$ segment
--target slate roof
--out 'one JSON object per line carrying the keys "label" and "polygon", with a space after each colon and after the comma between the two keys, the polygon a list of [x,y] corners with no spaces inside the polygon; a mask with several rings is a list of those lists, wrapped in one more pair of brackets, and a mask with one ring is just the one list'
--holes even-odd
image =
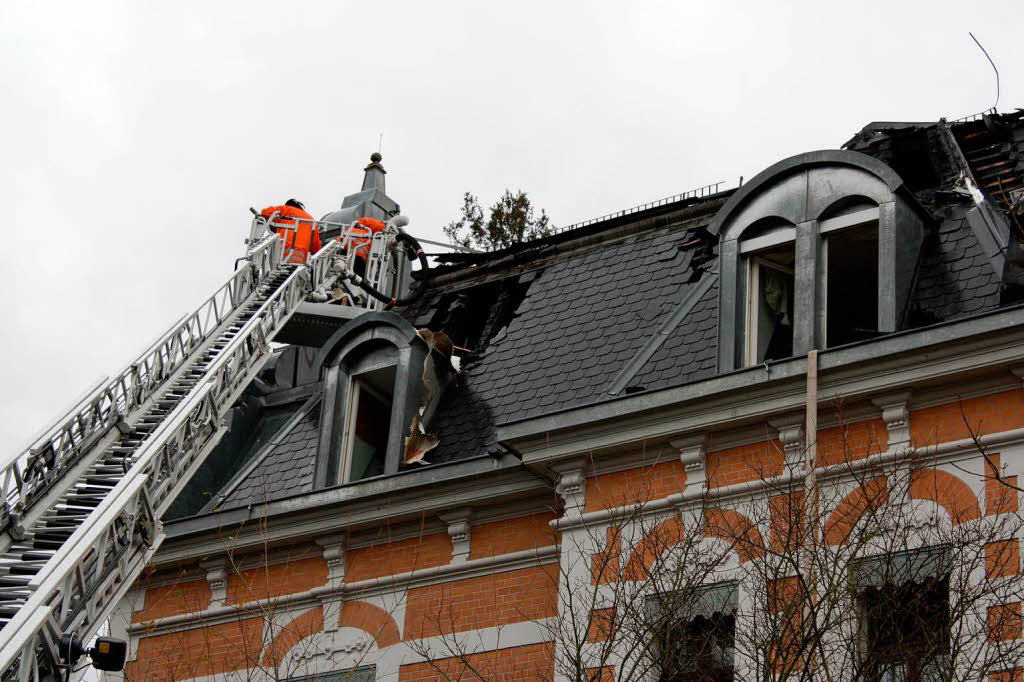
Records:
{"label": "slate roof", "polygon": [[[462,385],[451,388],[433,426],[442,441],[429,460],[446,461],[493,446],[493,425],[603,400],[618,372],[632,360],[678,302],[700,283],[701,273],[693,265],[696,230],[710,221],[710,213],[701,220],[631,236],[612,244],[577,255],[570,255],[535,273],[511,321],[491,338],[485,348],[464,365]],[[692,341],[715,333],[715,315],[703,315],[692,320],[701,330],[687,338]],[[438,318],[436,308],[431,315],[418,310],[414,317],[421,321]],[[433,306],[444,306],[443,297],[434,297]]]}
{"label": "slate roof", "polygon": [[954,218],[942,222],[936,231],[928,235],[923,245],[917,285],[912,302],[914,313],[920,314],[922,322],[945,320],[996,308],[1000,303],[1000,276],[994,271],[988,254],[984,253],[966,218]]}
{"label": "slate roof", "polygon": [[[440,445],[428,454],[427,461],[441,463],[493,452],[497,425],[606,400],[625,394],[673,387],[714,376],[717,364],[718,273],[714,238],[705,229],[728,193],[708,198],[660,207],[530,245],[483,256],[458,256],[458,263],[440,269],[449,281],[400,313],[415,326],[448,333],[456,343],[471,348],[458,382],[448,388],[429,428],[440,438]],[[960,176],[949,149],[943,146],[935,124],[870,124],[845,146],[875,156],[893,166],[937,221],[924,243],[907,326],[919,326],[995,309],[1006,302],[1002,280],[965,217],[965,201],[951,191]],[[222,492],[221,509],[311,491],[320,412],[317,406],[293,421]]]}
{"label": "slate roof", "polygon": [[265,502],[312,490],[320,419],[320,400],[315,398],[298,409],[295,416],[284,425],[281,432],[257,454],[251,462],[220,491],[220,498],[210,506],[227,509]]}

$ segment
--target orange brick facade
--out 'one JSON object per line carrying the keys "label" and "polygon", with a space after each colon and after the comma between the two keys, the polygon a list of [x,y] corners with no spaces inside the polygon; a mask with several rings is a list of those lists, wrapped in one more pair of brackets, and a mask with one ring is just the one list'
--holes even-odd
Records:
{"label": "orange brick facade", "polygon": [[[379,652],[457,633],[498,632],[556,617],[561,576],[557,556],[530,566],[501,564],[503,556],[567,544],[551,526],[562,510],[538,510],[511,518],[472,524],[468,562],[496,562],[487,572],[432,579],[438,569],[454,570],[452,537],[443,532],[396,540],[387,538],[345,551],[342,585],[368,591],[376,581],[398,576],[415,582],[394,588],[395,600],[346,596],[334,611],[311,601],[273,618],[241,616],[232,622],[208,624],[199,619],[179,631],[138,635],[137,653],[125,672],[129,680],[177,680],[248,669],[280,672],[279,665],[311,637],[328,629],[365,634],[367,643]],[[739,565],[790,549],[801,542],[800,528],[805,510],[803,492],[767,491],[764,518],[753,518],[724,504],[708,503],[700,524],[687,526],[681,515],[668,512],[632,543],[623,528],[610,521],[591,530],[597,544],[583,559],[592,585],[645,580],[658,556],[693,533],[730,544]],[[398,666],[398,680],[551,680],[556,646],[549,641],[513,647],[498,636],[497,650],[457,657],[434,648],[433,660],[415,660]],[[1000,481],[994,474],[973,485],[962,471],[925,468],[908,481],[911,499],[933,501],[956,525],[1018,510],[1015,475]],[[1024,403],[1016,391],[911,412],[911,434],[914,442],[945,442],[965,437],[963,413],[987,430],[1024,427]],[[225,606],[231,607],[284,598],[331,587],[329,563],[322,557],[312,557],[227,573]],[[588,477],[584,512],[593,513],[661,499],[687,491],[684,465],[676,460]],[[708,490],[781,476],[785,469],[783,445],[775,439],[707,453],[706,476]],[[819,511],[821,537],[830,545],[844,545],[862,515],[887,504],[892,482],[876,471],[825,503]],[[878,418],[819,431],[817,464],[824,466],[856,461],[887,451],[887,426]],[[216,607],[208,581],[190,579],[149,588],[130,620],[141,625]],[[990,580],[1021,574],[1020,540],[1003,538],[984,547],[985,576]],[[987,634],[994,641],[1012,641],[1023,637],[1020,603],[992,605],[987,612]],[[594,646],[615,636],[615,609],[595,607],[587,610],[586,639]],[[793,650],[798,624],[765,650],[777,668],[797,669],[803,664]],[[785,612],[794,586],[788,578],[774,583],[772,614]],[[614,679],[615,667],[587,669],[592,680]],[[989,680],[1019,682],[1020,670],[990,674]],[[1002,474],[1003,458],[991,452],[985,470]]]}
{"label": "orange brick facade", "polygon": [[404,665],[400,668],[399,682],[435,682],[439,680],[462,680],[469,682],[488,680],[506,680],[520,682],[547,682],[552,679],[554,664],[553,646],[549,644],[537,644],[470,655],[465,657],[450,657],[423,663]]}
{"label": "orange brick facade", "polygon": [[404,630],[406,640],[530,621],[553,616],[556,610],[558,575],[557,566],[534,567],[409,590]]}
{"label": "orange brick facade", "polygon": [[548,525],[556,516],[554,512],[543,512],[537,514],[477,525],[473,528],[471,542],[471,559],[478,559],[554,545],[558,543],[557,533]]}
{"label": "orange brick facade", "polygon": [[260,618],[252,618],[235,622],[196,628],[180,632],[141,638],[136,659],[128,663],[125,669],[125,678],[134,681],[155,680],[180,680],[238,670],[258,668],[264,646],[264,620]]}
{"label": "orange brick facade", "polygon": [[326,562],[320,556],[245,570],[228,576],[226,604],[241,604],[303,591],[322,585],[326,582],[327,572]]}
{"label": "orange brick facade", "polygon": [[449,561],[452,550],[451,540],[447,534],[436,533],[419,537],[388,542],[385,537],[370,546],[351,550],[348,554],[348,564],[345,576],[345,582],[353,582],[409,572],[442,565]]}
{"label": "orange brick facade", "polygon": [[1021,391],[1007,391],[1002,393],[967,399],[938,406],[913,411],[911,417],[911,439],[914,445],[919,447],[970,438],[974,435],[991,434],[1024,427],[1024,396]]}
{"label": "orange brick facade", "polygon": [[707,460],[707,475],[709,487],[714,488],[777,476],[782,473],[784,460],[782,444],[775,440],[709,453]]}
{"label": "orange brick facade", "polygon": [[132,622],[143,622],[183,613],[200,612],[208,608],[212,599],[212,592],[209,584],[205,579],[147,588],[145,595],[144,607],[132,614]]}

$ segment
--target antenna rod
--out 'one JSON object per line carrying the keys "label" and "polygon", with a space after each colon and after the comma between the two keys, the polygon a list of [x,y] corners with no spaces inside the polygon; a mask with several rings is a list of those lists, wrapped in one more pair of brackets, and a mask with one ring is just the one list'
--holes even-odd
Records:
{"label": "antenna rod", "polygon": [[986,57],[987,58],[995,73],[996,79],[996,90],[997,90],[995,103],[991,109],[996,110],[1000,97],[1000,79],[998,70],[994,62],[985,49],[971,31],[969,35]]}

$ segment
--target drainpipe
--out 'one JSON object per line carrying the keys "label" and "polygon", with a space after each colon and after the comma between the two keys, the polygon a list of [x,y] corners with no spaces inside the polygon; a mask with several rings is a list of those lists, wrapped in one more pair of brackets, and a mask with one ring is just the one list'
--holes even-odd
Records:
{"label": "drainpipe", "polygon": [[[817,601],[817,588],[815,559],[818,542],[818,502],[816,448],[816,442],[818,414],[818,350],[810,350],[807,355],[805,416],[804,505],[804,529],[806,546],[801,567],[808,593],[805,605],[803,626],[808,635],[815,631],[812,619],[816,617],[814,607]],[[814,645],[805,648],[805,670],[809,670],[814,660]]]}
{"label": "drainpipe", "polygon": [[806,441],[804,469],[806,475],[805,482],[805,490],[808,495],[815,494],[816,447],[818,387],[817,366],[818,350],[810,350],[807,356],[806,400],[805,407],[805,437]]}

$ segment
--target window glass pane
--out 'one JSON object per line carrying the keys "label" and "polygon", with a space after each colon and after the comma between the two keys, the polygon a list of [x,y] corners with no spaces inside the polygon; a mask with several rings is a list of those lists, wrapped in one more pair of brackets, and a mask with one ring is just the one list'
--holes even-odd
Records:
{"label": "window glass pane", "polygon": [[353,404],[349,407],[355,413],[346,439],[349,467],[347,480],[351,482],[383,474],[385,470],[396,369],[394,365],[355,375],[352,388]]}
{"label": "window glass pane", "polygon": [[794,274],[793,267],[795,258],[794,247],[792,243],[752,255],[748,261],[749,280],[747,298],[747,364],[753,364],[790,357],[793,351]]}
{"label": "window glass pane", "polygon": [[[866,675],[868,680],[883,681],[929,682],[936,679],[944,679],[948,672],[951,625],[949,610],[949,583],[947,574],[930,568],[903,582],[870,580],[870,586],[860,591],[864,630]],[[899,567],[895,574],[902,574],[911,561],[909,552],[906,556],[897,555]],[[886,576],[893,575],[891,571],[885,571]]]}
{"label": "window glass pane", "polygon": [[658,634],[658,647],[661,682],[732,682],[735,653],[735,616],[737,597],[736,584],[726,583],[702,588],[689,593],[664,593],[648,597],[646,614]]}
{"label": "window glass pane", "polygon": [[877,223],[867,226],[830,233],[825,237],[827,273],[826,280],[826,345],[830,347],[872,338],[878,335],[877,327],[878,305],[878,236]]}

